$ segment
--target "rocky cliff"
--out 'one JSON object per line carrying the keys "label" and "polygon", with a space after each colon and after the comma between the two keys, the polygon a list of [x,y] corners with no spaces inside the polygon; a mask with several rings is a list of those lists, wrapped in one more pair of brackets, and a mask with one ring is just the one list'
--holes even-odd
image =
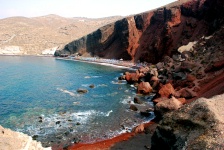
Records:
{"label": "rocky cliff", "polygon": [[223,115],[224,94],[218,95],[210,99],[201,98],[187,105],[185,105],[180,109],[167,114],[163,118],[163,120],[159,124],[152,138],[152,150],[163,149],[218,149],[223,149],[224,145],[224,113]]}
{"label": "rocky cliff", "polygon": [[194,41],[205,35],[208,36],[218,29],[224,22],[224,2],[221,0],[180,0],[169,5],[147,12],[124,18],[101,28],[92,33],[85,36],[66,45],[62,49],[55,52],[55,56],[59,56],[62,54],[71,54],[78,53],[85,56],[97,56],[107,58],[114,58],[118,59],[120,58],[137,61],[158,62],[163,56],[172,54],[177,52],[177,50],[181,45],[185,45],[189,42]]}
{"label": "rocky cliff", "polygon": [[0,150],[51,150],[51,148],[43,148],[40,142],[35,141],[29,136],[22,133],[12,131],[12,130],[4,128],[1,125],[0,128]]}

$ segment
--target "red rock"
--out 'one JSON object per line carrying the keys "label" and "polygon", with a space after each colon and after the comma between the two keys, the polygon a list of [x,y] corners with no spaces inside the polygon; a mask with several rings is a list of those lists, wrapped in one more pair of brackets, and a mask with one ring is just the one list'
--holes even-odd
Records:
{"label": "red rock", "polygon": [[154,76],[152,76],[151,79],[151,81],[158,81],[159,80],[158,77]]}
{"label": "red rock", "polygon": [[188,74],[186,78],[187,81],[192,82],[196,80],[196,77],[190,74]]}
{"label": "red rock", "polygon": [[177,100],[181,102],[182,104],[186,104],[186,99],[184,98],[178,98]]}
{"label": "red rock", "polygon": [[169,98],[169,96],[174,94],[175,92],[174,88],[173,87],[170,83],[163,85],[161,89],[160,89],[158,93],[159,93],[161,97],[165,97]]}
{"label": "red rock", "polygon": [[138,82],[140,75],[136,73],[126,73],[125,78],[128,83],[131,83]]}
{"label": "red rock", "polygon": [[193,92],[188,89],[184,88],[183,88],[177,92],[181,93],[180,94],[180,97],[188,99],[192,98],[197,96],[197,94]]}
{"label": "red rock", "polygon": [[148,93],[152,92],[153,89],[152,88],[150,84],[148,83],[150,82],[141,82],[138,86],[137,93],[142,94],[150,94]]}

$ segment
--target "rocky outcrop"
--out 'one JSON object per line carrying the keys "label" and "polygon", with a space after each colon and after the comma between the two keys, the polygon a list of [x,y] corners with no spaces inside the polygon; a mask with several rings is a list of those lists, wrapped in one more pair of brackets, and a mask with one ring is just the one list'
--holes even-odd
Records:
{"label": "rocky outcrop", "polygon": [[210,99],[201,98],[189,104],[185,105],[178,110],[174,111],[163,116],[162,120],[159,124],[152,138],[152,149],[222,149],[224,146],[224,116],[223,112],[224,108],[224,94],[218,95]]}
{"label": "rocky outcrop", "polygon": [[166,55],[170,55],[177,52],[177,51],[180,46],[196,40],[204,35],[209,35],[221,27],[224,22],[223,15],[224,17],[224,6],[222,0],[179,0],[179,1],[158,9],[133,16],[130,16],[105,26],[88,35],[83,37],[68,44],[62,49],[55,52],[55,56],[59,56],[62,54],[70,54],[79,53],[86,56],[98,56],[106,58],[111,58],[120,59],[120,58],[137,61],[158,62]]}
{"label": "rocky outcrop", "polygon": [[22,133],[16,132],[9,129],[3,128],[1,125],[0,128],[0,149],[3,150],[37,150],[51,150],[51,148],[43,148],[40,142],[38,142],[31,139],[33,138],[29,136]]}

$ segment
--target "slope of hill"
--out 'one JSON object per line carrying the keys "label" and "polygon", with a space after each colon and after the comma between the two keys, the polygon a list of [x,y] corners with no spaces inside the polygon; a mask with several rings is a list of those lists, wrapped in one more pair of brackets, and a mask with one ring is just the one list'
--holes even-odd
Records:
{"label": "slope of hill", "polygon": [[177,52],[177,50],[180,46],[188,44],[189,42],[196,41],[203,36],[209,36],[221,27],[224,22],[224,5],[222,0],[180,0],[155,10],[127,17],[100,28],[96,31],[70,43],[60,50],[56,51],[55,56],[59,56],[62,54],[71,54],[78,53],[89,56],[95,56],[95,55],[106,58],[127,59],[137,61],[158,62],[164,55],[171,55]]}
{"label": "slope of hill", "polygon": [[116,21],[122,17],[112,17],[96,19],[82,18],[66,18],[55,15],[46,15],[48,16],[34,17],[36,18],[14,17],[8,18],[0,20],[0,54],[28,54],[32,55],[52,53],[58,48],[71,41],[79,38],[107,24]]}

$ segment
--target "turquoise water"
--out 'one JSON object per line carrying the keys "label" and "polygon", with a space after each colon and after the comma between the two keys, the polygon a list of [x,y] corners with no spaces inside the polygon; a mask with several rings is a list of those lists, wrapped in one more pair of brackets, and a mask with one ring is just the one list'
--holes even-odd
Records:
{"label": "turquoise water", "polygon": [[[135,125],[151,118],[147,118],[141,117],[138,113],[128,110],[129,102],[133,100],[136,90],[133,86],[127,85],[125,81],[118,82],[117,77],[121,75],[125,70],[120,68],[111,67],[68,60],[59,60],[50,57],[0,56],[0,77],[1,81],[0,88],[0,123],[2,126],[26,133],[32,136],[36,136],[37,140],[42,142],[46,146],[57,144],[64,142],[75,142],[76,139],[86,142],[92,141],[99,139],[109,138],[126,131]],[[75,91],[81,87],[89,91],[85,94],[80,94]],[[88,86],[94,84],[94,89]],[[124,125],[126,129],[122,128]]]}

